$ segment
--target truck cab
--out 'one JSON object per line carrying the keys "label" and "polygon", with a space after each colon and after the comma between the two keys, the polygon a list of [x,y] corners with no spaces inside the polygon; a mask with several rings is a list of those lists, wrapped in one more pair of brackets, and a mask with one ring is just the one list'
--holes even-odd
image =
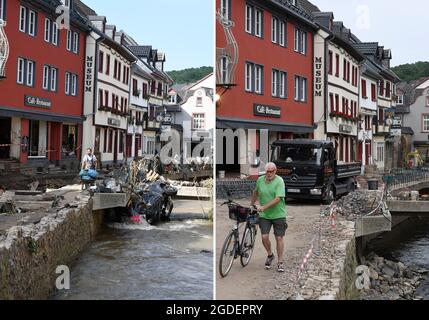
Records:
{"label": "truck cab", "polygon": [[337,197],[348,193],[355,190],[356,186],[355,176],[360,175],[361,167],[361,163],[350,163],[338,164],[336,157],[336,152],[334,144],[329,141],[321,141],[300,139],[298,140],[280,140],[273,143],[272,148],[271,161],[277,165],[278,170],[277,174],[285,180],[287,198],[297,199],[320,200],[326,203],[330,203]]}

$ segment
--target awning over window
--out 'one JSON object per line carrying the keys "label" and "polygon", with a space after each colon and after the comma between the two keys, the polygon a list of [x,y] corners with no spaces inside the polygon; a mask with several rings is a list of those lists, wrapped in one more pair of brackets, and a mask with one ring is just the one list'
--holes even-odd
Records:
{"label": "awning over window", "polygon": [[82,124],[85,120],[81,117],[69,116],[57,114],[43,112],[31,111],[19,109],[0,107],[0,116],[5,117],[18,117],[27,119],[32,120],[37,120],[53,122],[70,123]]}
{"label": "awning over window", "polygon": [[270,131],[289,133],[302,134],[309,133],[313,133],[317,127],[315,126],[300,124],[283,123],[268,121],[253,121],[237,119],[217,118],[216,128],[221,129],[257,129],[255,130],[267,129]]}

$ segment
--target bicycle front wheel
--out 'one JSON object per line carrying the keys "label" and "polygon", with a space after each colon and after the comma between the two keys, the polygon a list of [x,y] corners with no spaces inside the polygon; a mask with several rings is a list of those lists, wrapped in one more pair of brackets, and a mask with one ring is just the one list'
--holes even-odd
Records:
{"label": "bicycle front wheel", "polygon": [[219,272],[222,278],[225,278],[229,273],[235,260],[237,247],[236,242],[234,231],[231,231],[227,238],[225,240],[223,247],[221,251],[221,254],[219,262]]}
{"label": "bicycle front wheel", "polygon": [[246,227],[243,237],[242,245],[242,249],[241,256],[240,260],[243,267],[247,267],[252,257],[255,244],[256,236],[256,229],[251,227]]}

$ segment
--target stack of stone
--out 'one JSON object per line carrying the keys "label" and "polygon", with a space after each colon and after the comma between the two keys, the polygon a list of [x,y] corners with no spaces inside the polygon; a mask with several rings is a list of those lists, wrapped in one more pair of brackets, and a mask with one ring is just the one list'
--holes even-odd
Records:
{"label": "stack of stone", "polygon": [[423,275],[429,272],[416,266],[407,266],[400,262],[394,262],[380,257],[373,253],[367,256],[364,262],[369,269],[370,289],[363,291],[361,296],[363,300],[423,300],[423,297],[417,295],[416,290],[424,278]]}

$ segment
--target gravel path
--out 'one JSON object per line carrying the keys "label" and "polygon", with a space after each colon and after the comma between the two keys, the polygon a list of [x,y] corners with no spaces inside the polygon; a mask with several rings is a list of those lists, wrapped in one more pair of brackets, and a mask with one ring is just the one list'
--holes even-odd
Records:
{"label": "gravel path", "polygon": [[[319,220],[320,212],[320,204],[316,203],[306,203],[291,201],[287,205],[289,217],[288,221],[289,227],[286,237],[286,246],[285,250],[286,270],[285,274],[279,274],[275,268],[269,271],[264,269],[264,265],[266,257],[266,252],[262,245],[259,231],[255,250],[250,265],[244,269],[241,266],[239,260],[236,260],[232,269],[227,278],[221,279],[218,272],[218,267],[219,255],[225,238],[234,222],[228,218],[227,207],[220,207],[220,202],[217,203],[216,234],[217,234],[216,243],[217,299],[224,300],[236,299],[241,300],[278,300],[295,299],[297,291],[297,274],[302,260],[309,249],[311,241],[314,236],[314,231],[312,226],[316,226]],[[249,205],[249,200],[237,201],[243,205]],[[272,242],[274,245],[274,237],[272,234]]]}

